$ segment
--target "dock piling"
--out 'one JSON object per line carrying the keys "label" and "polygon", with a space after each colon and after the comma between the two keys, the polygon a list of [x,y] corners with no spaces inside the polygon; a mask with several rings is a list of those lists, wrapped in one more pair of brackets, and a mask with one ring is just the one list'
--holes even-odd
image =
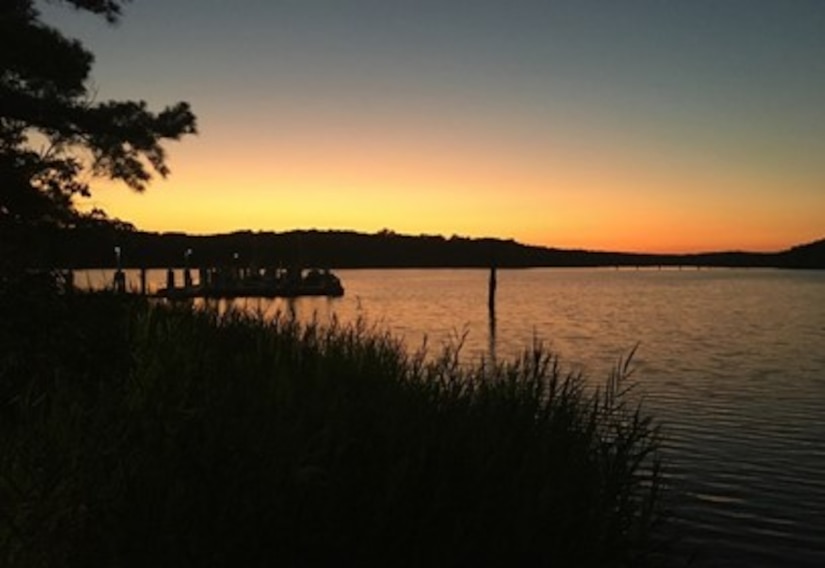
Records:
{"label": "dock piling", "polygon": [[488,287],[488,309],[492,317],[494,317],[495,311],[495,299],[497,284],[496,265],[491,266]]}

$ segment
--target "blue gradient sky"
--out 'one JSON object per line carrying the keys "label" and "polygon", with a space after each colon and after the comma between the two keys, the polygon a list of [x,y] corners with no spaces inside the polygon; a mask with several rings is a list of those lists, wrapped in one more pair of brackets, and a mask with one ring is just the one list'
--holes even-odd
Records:
{"label": "blue gradient sky", "polygon": [[135,0],[117,27],[60,6],[47,6],[46,19],[85,43],[98,56],[93,76],[100,98],[142,98],[156,108],[182,99],[190,102],[199,118],[200,136],[169,146],[172,176],[140,195],[98,180],[94,203],[144,229],[206,233],[232,230],[345,229],[503,237],[552,246],[661,251],[725,249],[773,250],[825,236],[825,2],[817,0],[432,1],[352,0]]}

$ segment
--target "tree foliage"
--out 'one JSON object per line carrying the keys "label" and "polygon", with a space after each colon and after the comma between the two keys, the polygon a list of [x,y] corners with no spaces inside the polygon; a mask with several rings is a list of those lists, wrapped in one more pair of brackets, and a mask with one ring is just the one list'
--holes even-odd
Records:
{"label": "tree foliage", "polygon": [[[143,191],[154,174],[166,176],[169,172],[162,142],[196,132],[195,117],[187,103],[179,102],[153,113],[144,101],[96,101],[89,85],[89,77],[94,57],[79,41],[69,38],[43,22],[33,0],[1,0],[0,5],[0,227],[4,238],[16,229],[50,226],[71,226],[90,216],[80,214],[75,205],[75,197],[89,195],[89,186],[80,175],[85,172],[121,181],[134,190]],[[120,18],[125,0],[52,0],[100,16],[113,24]]]}

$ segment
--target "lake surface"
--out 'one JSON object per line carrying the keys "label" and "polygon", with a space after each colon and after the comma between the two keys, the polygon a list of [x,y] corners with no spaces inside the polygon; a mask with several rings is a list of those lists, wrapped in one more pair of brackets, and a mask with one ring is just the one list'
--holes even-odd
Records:
{"label": "lake surface", "polygon": [[[463,341],[464,360],[510,359],[539,339],[554,350],[569,369],[581,369],[594,384],[606,378],[611,367],[638,343],[633,367],[646,408],[663,422],[668,480],[673,487],[675,522],[686,550],[695,553],[697,566],[825,566],[825,272],[724,269],[682,270],[534,269],[499,270],[495,325],[491,326],[487,308],[487,270],[338,270],[347,292],[343,299],[235,300],[236,305],[269,313],[294,311],[299,318],[326,320],[334,315],[345,322],[361,317],[404,338],[409,348],[418,348],[426,335],[431,350],[446,342]],[[96,287],[111,281],[111,271],[88,271],[77,275],[77,285]],[[149,271],[150,290],[165,284],[165,271]],[[137,273],[128,272],[129,283],[137,288]]]}

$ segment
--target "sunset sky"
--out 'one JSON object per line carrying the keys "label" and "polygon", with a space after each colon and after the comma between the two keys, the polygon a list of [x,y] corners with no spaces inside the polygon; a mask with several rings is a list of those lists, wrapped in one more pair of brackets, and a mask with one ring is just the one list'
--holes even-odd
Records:
{"label": "sunset sky", "polygon": [[343,229],[508,238],[539,245],[632,251],[678,252],[727,249],[774,250],[825,237],[825,0],[198,0],[134,0],[117,27],[62,6],[43,6],[46,20],[82,42],[97,56],[93,74],[98,99],[145,99],[155,111],[183,99],[193,104],[201,134],[167,146],[172,174],[142,194],[96,179],[93,204],[145,230],[211,233],[239,230]]}

